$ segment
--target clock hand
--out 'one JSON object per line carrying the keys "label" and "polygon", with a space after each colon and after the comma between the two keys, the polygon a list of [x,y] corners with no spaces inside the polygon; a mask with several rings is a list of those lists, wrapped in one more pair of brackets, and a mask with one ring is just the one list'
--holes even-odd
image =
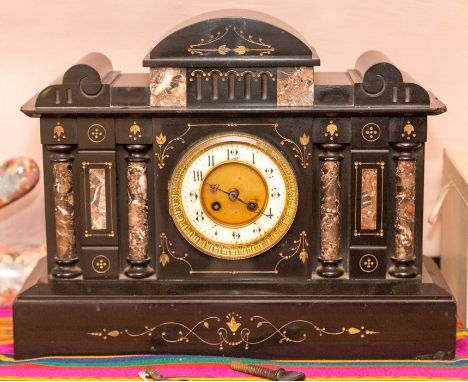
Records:
{"label": "clock hand", "polygon": [[[219,184],[208,184],[210,188],[213,192],[219,191],[228,195],[229,199],[235,201],[233,200],[237,200],[247,206],[247,209],[252,212],[261,213],[257,209],[258,206],[256,202],[250,201],[251,202],[246,202],[239,198],[239,192],[236,188],[228,192],[219,188]],[[262,214],[268,217],[269,216],[263,213]]]}

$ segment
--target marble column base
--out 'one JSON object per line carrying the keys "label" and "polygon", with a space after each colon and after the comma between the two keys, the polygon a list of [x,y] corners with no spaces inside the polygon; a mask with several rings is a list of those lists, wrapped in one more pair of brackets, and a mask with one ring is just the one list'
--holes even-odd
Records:
{"label": "marble column base", "polygon": [[56,257],[55,259],[56,267],[52,269],[51,273],[53,277],[61,279],[72,279],[77,277],[81,275],[82,271],[77,264],[79,259],[76,257],[68,259],[61,259]]}
{"label": "marble column base", "polygon": [[344,271],[340,264],[342,260],[343,259],[327,260],[321,258],[317,258],[320,263],[320,264],[316,271],[319,276],[325,278],[337,278],[343,275]]}
{"label": "marble column base", "polygon": [[154,270],[150,267],[149,262],[150,264],[150,258],[138,259],[127,258],[127,263],[130,265],[125,269],[124,274],[128,277],[136,279],[141,279],[146,278],[154,274]]}
{"label": "marble column base", "polygon": [[408,259],[400,259],[392,256],[392,261],[394,262],[394,266],[390,268],[389,273],[392,276],[398,278],[412,278],[417,276],[417,270],[414,264],[415,262],[415,257]]}

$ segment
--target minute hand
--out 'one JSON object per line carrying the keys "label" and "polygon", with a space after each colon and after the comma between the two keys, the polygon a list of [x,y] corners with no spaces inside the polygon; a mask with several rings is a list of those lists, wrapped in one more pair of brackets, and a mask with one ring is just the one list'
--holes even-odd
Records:
{"label": "minute hand", "polygon": [[[214,191],[220,191],[225,194],[228,195],[231,200],[237,200],[239,201],[248,207],[248,203],[239,198],[238,193],[239,192],[233,193],[233,191],[229,192],[226,191],[220,188],[218,184],[209,184],[210,188]],[[253,212],[259,213],[261,212],[257,209],[255,210],[251,211]],[[269,216],[263,213],[261,213],[265,216],[269,217]],[[232,197],[232,195],[235,195],[235,197]]]}

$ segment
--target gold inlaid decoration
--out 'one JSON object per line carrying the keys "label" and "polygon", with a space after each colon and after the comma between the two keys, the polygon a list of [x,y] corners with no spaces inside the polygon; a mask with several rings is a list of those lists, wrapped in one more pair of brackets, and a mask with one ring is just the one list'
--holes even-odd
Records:
{"label": "gold inlaid decoration", "polygon": [[338,130],[338,126],[335,124],[333,120],[330,120],[328,125],[326,127],[326,131],[323,136],[327,136],[332,141],[336,138],[337,138],[339,134]]}
{"label": "gold inlaid decoration", "polygon": [[296,319],[282,324],[274,323],[262,316],[252,315],[245,321],[239,313],[231,312],[223,316],[209,316],[193,324],[172,321],[160,323],[152,326],[147,325],[139,331],[135,331],[127,329],[109,329],[105,328],[86,333],[90,336],[98,337],[104,340],[120,337],[134,338],[143,336],[156,337],[167,343],[176,343],[185,344],[191,341],[199,341],[206,345],[216,347],[222,350],[226,347],[242,347],[247,350],[250,346],[258,345],[275,338],[279,344],[289,343],[294,344],[303,343],[315,334],[319,336],[338,336],[343,335],[352,336],[362,339],[368,336],[381,334],[380,332],[368,329],[363,325],[343,327],[332,330],[305,319]]}
{"label": "gold inlaid decoration", "polygon": [[58,142],[59,142],[63,139],[66,139],[65,131],[63,126],[62,126],[60,122],[57,122],[56,125],[53,130],[53,138]]}
{"label": "gold inlaid decoration", "polygon": [[291,254],[285,255],[280,252],[279,254],[280,258],[275,266],[274,273],[279,274],[278,267],[281,262],[289,260],[296,256],[299,252],[299,259],[304,265],[307,261],[309,256],[308,255],[307,248],[309,244],[307,240],[307,235],[305,231],[301,231],[299,238],[300,239],[294,240],[293,245],[291,248]]}
{"label": "gold inlaid decoration", "polygon": [[[92,210],[90,216],[88,216],[88,204],[90,207],[93,200],[93,196],[91,191],[89,196],[87,191],[85,188],[84,195],[84,211],[85,219],[84,226],[85,224],[84,236],[87,237],[100,236],[115,237],[115,232],[113,222],[113,208],[112,197],[109,197],[110,225],[108,232],[96,232],[95,230],[99,231],[92,222]],[[109,183],[107,184],[112,184],[112,162],[90,162],[84,161],[81,163],[83,178],[83,186],[91,188],[91,178],[92,170],[105,170],[105,176]],[[95,187],[94,188],[101,196],[102,192]],[[105,198],[103,203],[107,203],[107,198]],[[104,231],[107,227],[107,222],[104,228]]]}
{"label": "gold inlaid decoration", "polygon": [[203,77],[207,82],[214,75],[212,74],[217,74],[222,81],[229,77],[230,74],[232,74],[239,78],[239,80],[247,74],[251,75],[254,80],[257,80],[261,78],[263,74],[267,75],[273,82],[276,81],[274,74],[267,70],[257,71],[253,71],[249,70],[239,71],[232,69],[230,69],[225,72],[223,72],[218,69],[213,69],[209,71],[205,71],[201,69],[195,69],[190,74],[189,82],[193,82],[195,77],[199,76]]}
{"label": "gold inlaid decoration", "polygon": [[[187,49],[190,54],[203,56],[209,53],[216,53],[223,56],[231,54],[240,56],[249,53],[257,54],[261,56],[270,54],[276,50],[270,44],[266,44],[261,37],[255,38],[251,35],[248,34],[243,30],[231,25],[227,26],[223,31],[219,31],[211,35],[207,38],[200,38],[199,42],[195,44],[191,44]],[[234,46],[229,47],[223,40],[227,35],[233,33],[245,43]]]}
{"label": "gold inlaid decoration", "polygon": [[279,124],[275,123],[273,126],[276,133],[281,139],[281,145],[289,144],[291,147],[294,154],[294,157],[298,159],[301,164],[303,168],[307,168],[309,165],[309,158],[311,155],[310,149],[308,147],[310,140],[309,136],[304,131],[299,140],[300,145],[301,143],[302,149],[300,146],[290,139],[281,134],[278,130]]}
{"label": "gold inlaid decoration", "polygon": [[110,261],[106,256],[102,255],[97,255],[92,261],[92,267],[95,272],[101,274],[108,272],[110,268]]}
{"label": "gold inlaid decoration", "polygon": [[180,135],[172,139],[167,142],[167,136],[160,132],[156,137],[156,142],[159,147],[159,152],[155,153],[157,160],[157,165],[159,169],[163,169],[165,165],[165,160],[171,156],[168,153],[169,151],[174,149],[174,144],[177,142],[184,144],[185,143],[184,136],[191,130],[192,124],[188,123],[185,131]]}
{"label": "gold inlaid decoration", "polygon": [[408,139],[406,140],[411,140],[411,138],[415,138],[416,136],[415,128],[414,127],[408,119],[402,131],[401,137]]}
{"label": "gold inlaid decoration", "polygon": [[309,257],[307,249],[309,245],[306,232],[302,231],[299,236],[299,238],[293,241],[290,254],[283,254],[281,251],[278,255],[279,259],[272,270],[252,271],[238,270],[232,269],[234,270],[213,271],[209,270],[195,270],[189,260],[189,254],[185,253],[181,256],[177,256],[172,243],[164,232],[160,236],[160,242],[158,246],[160,249],[159,261],[163,267],[170,263],[170,259],[172,259],[186,263],[189,269],[189,274],[229,274],[233,275],[240,274],[279,274],[279,265],[284,261],[290,260],[299,254],[298,259],[305,265]]}
{"label": "gold inlaid decoration", "polygon": [[141,132],[141,128],[134,120],[133,123],[130,127],[129,130],[129,138],[133,139],[135,141],[142,137]]}
{"label": "gold inlaid decoration", "polygon": [[88,137],[91,142],[95,143],[99,143],[103,141],[106,137],[106,130],[102,125],[98,124],[92,124],[88,129]]}
{"label": "gold inlaid decoration", "polygon": [[165,161],[169,156],[168,152],[174,148],[173,144],[177,142],[184,144],[186,142],[183,138],[190,130],[193,127],[213,127],[217,126],[222,127],[264,126],[269,127],[273,127],[275,132],[281,139],[281,145],[289,144],[295,156],[299,161],[304,169],[309,166],[309,158],[311,157],[311,153],[309,145],[310,143],[310,137],[304,131],[300,137],[299,142],[302,148],[296,143],[279,132],[279,123],[243,123],[229,122],[227,123],[187,124],[186,130],[179,136],[170,140],[166,145],[167,137],[162,131],[155,138],[159,148],[159,152],[155,154],[157,161],[157,165],[159,169],[163,169],[165,165]]}
{"label": "gold inlaid decoration", "polygon": [[378,140],[380,138],[381,134],[381,130],[379,126],[375,123],[369,123],[365,125],[364,125],[361,131],[362,138],[367,141],[370,142],[374,142]]}
{"label": "gold inlaid decoration", "polygon": [[[354,207],[354,229],[353,234],[355,237],[362,236],[384,236],[383,214],[384,206],[384,194],[383,190],[385,163],[384,161],[374,162],[368,162],[354,161],[355,174]],[[380,196],[380,218],[379,227],[377,227],[377,199],[379,194]],[[358,193],[359,168],[363,166],[374,166],[361,169],[361,194]],[[375,216],[375,225],[373,222],[374,217],[367,219],[361,215],[369,211]],[[381,186],[378,188],[377,173],[380,169]],[[360,204],[360,218],[358,227],[358,214]],[[369,232],[366,230],[375,230],[375,232]],[[374,169],[375,173],[370,171]]]}
{"label": "gold inlaid decoration", "polygon": [[359,266],[362,271],[368,273],[374,272],[377,268],[379,263],[377,259],[374,255],[370,254],[365,254],[360,258],[359,262]]}

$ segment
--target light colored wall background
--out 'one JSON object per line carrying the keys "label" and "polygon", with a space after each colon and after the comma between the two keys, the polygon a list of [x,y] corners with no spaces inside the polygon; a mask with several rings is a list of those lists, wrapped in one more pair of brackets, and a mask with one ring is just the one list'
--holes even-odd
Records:
{"label": "light colored wall background", "polygon": [[[300,32],[317,51],[322,60],[321,71],[342,71],[353,67],[358,56],[366,50],[377,49],[388,55],[397,66],[408,72],[422,85],[431,90],[448,105],[449,113],[430,119],[426,154],[425,205],[425,220],[433,205],[441,185],[442,151],[445,146],[465,146],[468,141],[468,99],[466,95],[468,84],[468,0],[396,0],[392,1],[346,0],[201,0],[197,1],[167,0],[115,1],[79,0],[40,0],[0,0],[0,163],[11,156],[28,155],[42,163],[39,139],[39,120],[26,118],[19,110],[20,106],[77,61],[82,56],[91,51],[100,51],[108,56],[116,69],[126,72],[144,72],[141,62],[144,55],[169,30],[186,19],[208,11],[238,8],[249,9],[266,13],[284,21]],[[42,185],[24,199],[0,211],[0,244],[18,246],[45,242],[43,203],[43,190]],[[439,227],[425,224],[424,249],[426,254],[435,255],[439,253]]]}

